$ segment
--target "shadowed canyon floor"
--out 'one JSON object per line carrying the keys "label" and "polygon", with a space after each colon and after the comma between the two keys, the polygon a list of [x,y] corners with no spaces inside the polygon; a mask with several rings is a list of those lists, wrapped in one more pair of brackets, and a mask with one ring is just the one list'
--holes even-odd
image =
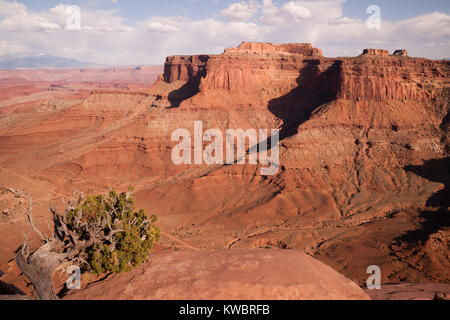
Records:
{"label": "shadowed canyon floor", "polygon": [[[121,190],[134,185],[137,205],[160,217],[158,223],[163,232],[162,246],[194,250],[215,250],[265,248],[290,249],[308,253],[362,286],[368,276],[365,271],[369,265],[380,265],[383,283],[408,282],[448,283],[450,278],[449,245],[449,85],[449,62],[399,56],[378,55],[378,51],[368,51],[359,57],[325,58],[320,50],[306,44],[277,45],[261,43],[243,43],[240,47],[228,50],[222,55],[176,56],[167,58],[163,74],[153,86],[144,89],[130,85],[117,88],[93,86],[95,90],[67,90],[54,85],[43,94],[35,82],[41,79],[20,80],[24,75],[6,74],[0,82],[3,97],[0,103],[0,268],[5,274],[1,279],[14,283],[23,290],[27,289],[10,259],[30,229],[21,211],[21,200],[10,191],[21,190],[33,196],[35,221],[44,229],[49,218],[49,203],[58,204],[75,189],[89,193],[106,191],[109,187]],[[261,165],[173,165],[170,154],[176,143],[170,140],[174,129],[185,128],[192,133],[194,121],[202,121],[204,130],[211,128],[281,129],[280,172],[273,176],[260,176]]]}

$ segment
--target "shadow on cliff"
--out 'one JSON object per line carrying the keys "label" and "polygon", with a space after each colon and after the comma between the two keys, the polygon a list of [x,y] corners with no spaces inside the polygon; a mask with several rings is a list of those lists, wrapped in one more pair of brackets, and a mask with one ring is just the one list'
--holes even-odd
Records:
{"label": "shadow on cliff", "polygon": [[[440,125],[440,128],[443,133],[441,141],[445,146],[445,150],[446,154],[450,154],[450,138],[449,134],[450,130],[450,110],[448,110]],[[450,96],[450,88],[446,91],[448,92],[448,96]]]}
{"label": "shadow on cliff", "polygon": [[418,166],[414,165],[406,166],[404,169],[415,174],[431,181],[443,183],[444,184],[444,188],[435,193],[426,201],[426,206],[429,207],[439,208],[436,210],[427,210],[420,212],[421,221],[418,229],[409,231],[403,235],[396,239],[397,240],[413,243],[423,242],[428,240],[429,236],[443,228],[450,226],[450,213],[448,209],[450,206],[450,157],[442,159],[434,159],[427,161],[422,165]]}
{"label": "shadow on cliff", "polygon": [[198,85],[189,81],[180,88],[173,91],[169,93],[168,98],[168,99],[170,103],[170,107],[168,108],[178,108],[182,102],[192,97],[198,93],[199,92]]}
{"label": "shadow on cliff", "polygon": [[192,78],[181,87],[173,91],[168,94],[168,99],[170,103],[170,108],[178,108],[183,101],[189,99],[195,95],[199,92],[200,79],[204,76],[204,73],[200,73]]}
{"label": "shadow on cliff", "polygon": [[283,120],[283,122],[280,133],[280,141],[298,133],[298,127],[310,118],[311,114],[320,106],[336,99],[337,97],[340,80],[340,73],[341,61],[336,61],[322,73],[319,69],[321,62],[320,60],[307,60],[305,67],[300,70],[300,76],[296,79],[298,86],[287,94],[269,101],[268,108],[276,117]]}
{"label": "shadow on cliff", "polygon": [[410,172],[434,182],[439,182],[444,184],[444,189],[437,192],[432,195],[426,202],[426,206],[431,207],[444,207],[446,208],[450,206],[450,157],[442,159],[433,159],[425,162],[424,165],[419,166],[411,165],[404,168],[406,171]]}
{"label": "shadow on cliff", "polygon": [[[309,119],[312,113],[320,106],[336,99],[340,82],[340,70],[342,61],[336,61],[324,71],[320,71],[319,67],[322,62],[321,60],[307,60],[305,67],[300,70],[300,76],[296,79],[297,87],[292,90],[286,95],[270,100],[268,104],[268,108],[275,116],[283,121],[279,136],[280,141],[298,133],[298,127]],[[269,136],[265,141],[261,141],[256,145],[251,147],[247,150],[247,154],[258,152],[265,149],[270,150],[272,147],[273,137]],[[285,171],[282,165],[280,170]]]}

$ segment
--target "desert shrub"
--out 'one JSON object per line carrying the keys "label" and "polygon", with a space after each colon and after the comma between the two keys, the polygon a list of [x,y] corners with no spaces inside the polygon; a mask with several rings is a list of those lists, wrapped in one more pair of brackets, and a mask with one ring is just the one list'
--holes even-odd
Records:
{"label": "desert shrub", "polygon": [[149,219],[146,215],[144,209],[135,210],[134,200],[130,192],[117,193],[116,191],[111,191],[106,195],[96,195],[88,196],[82,203],[66,212],[65,221],[68,229],[78,235],[78,241],[85,241],[91,245],[86,250],[85,268],[90,272],[97,273],[104,273],[108,272],[119,273],[130,270],[134,267],[140,265],[148,259],[152,247],[160,238],[160,229],[154,225],[157,219],[153,214]]}

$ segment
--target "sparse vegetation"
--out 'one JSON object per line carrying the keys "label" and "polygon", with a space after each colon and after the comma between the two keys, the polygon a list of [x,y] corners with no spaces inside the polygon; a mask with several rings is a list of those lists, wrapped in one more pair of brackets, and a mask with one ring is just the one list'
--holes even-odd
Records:
{"label": "sparse vegetation", "polygon": [[149,255],[154,243],[160,239],[160,231],[154,224],[157,219],[155,215],[148,219],[143,208],[136,212],[133,197],[126,193],[118,193],[111,190],[106,196],[102,195],[89,196],[82,204],[70,210],[66,214],[65,221],[69,230],[79,235],[81,240],[89,240],[93,235],[91,230],[97,230],[96,234],[103,235],[87,249],[87,266],[89,272],[100,273],[112,272],[117,273],[126,271],[145,262]]}
{"label": "sparse vegetation", "polygon": [[27,238],[17,252],[16,259],[17,264],[21,270],[30,280],[33,285],[38,299],[52,300],[58,299],[53,287],[52,274],[64,264],[77,265],[86,271],[94,273],[118,273],[130,270],[146,261],[155,242],[159,241],[161,231],[154,224],[157,219],[155,215],[147,218],[144,209],[136,211],[131,189],[127,192],[119,193],[115,191],[111,191],[105,195],[94,195],[84,198],[82,193],[74,192],[71,200],[65,202],[63,211],[60,215],[54,207],[50,209],[53,215],[53,232],[51,236],[47,236],[38,229],[34,223],[32,214],[33,202],[31,198],[22,193],[19,195],[28,199],[28,207],[23,207],[32,228],[39,236],[42,242],[41,246],[30,254]]}

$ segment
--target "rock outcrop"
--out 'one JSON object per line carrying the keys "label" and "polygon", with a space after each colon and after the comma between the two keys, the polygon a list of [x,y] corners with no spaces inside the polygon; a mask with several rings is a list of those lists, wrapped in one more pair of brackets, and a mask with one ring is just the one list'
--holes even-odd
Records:
{"label": "rock outcrop", "polygon": [[[324,58],[319,49],[314,48],[309,44],[296,44],[276,45],[268,43],[244,43],[237,48],[226,50],[223,55],[200,56],[177,56],[169,57],[166,62],[164,80],[169,83],[180,80],[189,81],[194,85],[200,85],[196,89],[201,93],[219,90],[247,92],[268,93],[267,100],[301,85],[306,90],[319,90],[321,95],[326,96],[330,99],[339,98],[353,100],[380,101],[399,100],[413,100],[434,99],[437,93],[431,86],[427,86],[428,82],[436,80],[441,82],[446,79],[449,63],[445,61],[433,61],[418,58],[398,59],[407,56],[406,50],[397,50],[392,57],[387,50],[375,49],[365,49],[362,55],[356,58]],[[262,101],[262,106],[266,105],[267,101]]]}
{"label": "rock outcrop", "polygon": [[398,49],[400,50],[395,50],[393,54],[395,56],[402,56],[407,57],[408,55],[408,51],[405,49]]}
{"label": "rock outcrop", "polygon": [[205,75],[206,68],[206,64],[210,57],[206,55],[198,55],[196,56],[178,56],[168,57],[165,64],[164,71],[164,81],[171,83],[177,81],[198,81],[200,77]]}
{"label": "rock outcrop", "polygon": [[[340,78],[340,87],[338,93],[339,98],[355,100],[380,101],[402,100],[419,101],[423,101],[427,99],[434,99],[436,95],[442,92],[439,83],[443,84],[447,76],[448,68],[448,63],[441,61],[432,61],[424,59],[416,59],[412,58],[406,60],[391,56],[381,58],[373,59],[367,58],[346,59],[342,64]],[[438,84],[437,88],[427,84],[437,80]],[[361,59],[370,59],[362,62]]]}
{"label": "rock outcrop", "polygon": [[364,49],[362,55],[363,56],[372,56],[385,57],[389,56],[389,52],[388,50],[378,49]]}
{"label": "rock outcrop", "polygon": [[67,297],[69,299],[110,300],[253,300],[363,300],[370,299],[359,286],[339,274],[329,267],[300,252],[292,250],[260,250],[237,250],[213,252],[209,251],[196,251],[154,254],[150,262],[126,274],[118,275]]}
{"label": "rock outcrop", "polygon": [[271,55],[287,55],[291,54],[307,56],[322,57],[322,50],[315,48],[309,43],[300,43],[278,44],[269,43],[253,42],[244,42],[236,48],[226,49],[224,53],[234,55],[254,54],[270,56]]}
{"label": "rock outcrop", "polygon": [[374,300],[441,300],[440,297],[447,301],[450,294],[450,284],[426,283],[401,283],[399,284],[384,284],[380,290],[373,290],[365,289],[365,292]]}

